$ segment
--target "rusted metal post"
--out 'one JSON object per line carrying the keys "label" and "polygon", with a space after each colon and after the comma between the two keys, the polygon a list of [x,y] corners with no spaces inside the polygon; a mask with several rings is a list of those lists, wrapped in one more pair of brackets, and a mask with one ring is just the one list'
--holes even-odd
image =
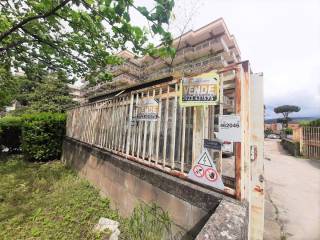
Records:
{"label": "rusted metal post", "polygon": [[264,119],[263,88],[263,74],[253,74],[250,80],[250,101],[251,99],[250,108],[250,154],[251,176],[248,176],[250,182],[249,217],[250,217],[249,222],[250,231],[249,232],[250,239],[258,240],[263,239],[264,221],[264,192],[265,194],[264,185],[264,152],[263,148],[264,142],[264,135],[263,131]]}
{"label": "rusted metal post", "polygon": [[156,145],[155,162],[157,164],[158,164],[159,158],[160,139],[161,122],[162,114],[162,101],[161,96],[162,92],[162,88],[160,88],[159,91],[159,102],[158,117],[157,126]]}
{"label": "rusted metal post", "polygon": [[[171,140],[170,155],[171,169],[175,169],[175,151],[176,143],[175,145],[176,137],[176,129],[177,111],[177,95],[176,95],[173,100],[172,113],[172,117],[171,134]],[[175,92],[178,92],[178,85],[176,82],[175,87]]]}
{"label": "rusted metal post", "polygon": [[195,161],[200,154],[201,154],[203,147],[203,116],[203,107],[201,106],[196,106],[195,108],[194,106],[193,119],[193,132],[192,151],[192,166],[193,166]]}
{"label": "rusted metal post", "polygon": [[[251,192],[250,191],[251,165],[250,158],[250,150],[251,122],[256,120],[250,118],[250,115],[252,115],[250,107],[251,101],[251,82],[250,65],[248,61],[247,61],[242,64],[243,68],[243,79],[241,79],[241,87],[242,85],[241,93],[242,97],[241,104],[241,115],[242,137],[242,145],[241,149],[242,153],[241,162],[241,172],[242,184],[241,182],[242,199],[249,201]],[[263,132],[263,128],[259,129]]]}
{"label": "rusted metal post", "polygon": [[300,139],[299,143],[300,142],[299,148],[300,146],[300,155],[303,155],[303,143],[304,145],[303,138],[303,127],[300,127],[299,132],[300,130],[300,137],[299,135]]}
{"label": "rusted metal post", "polygon": [[132,120],[133,108],[134,94],[131,94],[130,104],[129,115],[128,122],[125,124],[128,124],[128,133],[127,138],[126,151],[126,155],[129,155],[131,139],[131,122]]}
{"label": "rusted metal post", "polygon": [[162,163],[164,168],[166,166],[167,150],[167,145],[168,127],[168,119],[169,109],[169,105],[170,97],[169,99],[170,91],[170,87],[168,84],[167,89],[166,100],[165,109],[164,130],[164,134],[163,151],[163,158]]}
{"label": "rusted metal post", "polygon": [[[235,195],[236,199],[241,200],[241,143],[235,143],[235,181],[236,179],[235,188]],[[241,111],[241,69],[237,68],[236,72],[235,85],[235,113],[240,115]]]}
{"label": "rusted metal post", "polygon": [[[220,95],[219,112],[219,116],[223,115],[223,110],[224,100],[223,102],[224,97],[223,84],[224,86],[223,82],[223,78],[220,78]],[[216,167],[218,172],[222,177],[222,167],[223,169],[222,162],[222,151],[223,150],[219,151],[218,158],[216,162]],[[214,125],[214,120],[213,123]],[[214,129],[214,126],[213,127]]]}
{"label": "rusted metal post", "polygon": [[183,174],[184,170],[184,166],[185,150],[185,144],[186,122],[186,108],[182,108],[182,131],[181,148],[181,171]]}

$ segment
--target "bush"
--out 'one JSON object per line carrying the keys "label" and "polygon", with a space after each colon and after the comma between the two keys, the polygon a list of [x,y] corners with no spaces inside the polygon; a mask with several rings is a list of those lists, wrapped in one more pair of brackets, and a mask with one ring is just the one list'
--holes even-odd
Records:
{"label": "bush", "polygon": [[9,116],[1,118],[0,119],[0,151],[3,145],[4,146],[8,148],[10,152],[12,152],[19,151],[21,146],[21,135],[22,121],[20,117],[16,117]]}
{"label": "bush", "polygon": [[315,119],[317,120],[307,121],[301,121],[300,124],[302,126],[318,127],[320,127],[320,119]]}
{"label": "bush", "polygon": [[290,128],[285,128],[284,131],[287,135],[292,135],[293,134],[293,130]]}
{"label": "bush", "polygon": [[65,134],[65,124],[66,118],[65,114],[55,113],[37,113],[35,114],[23,115],[22,142],[22,148],[25,158],[29,160],[42,161],[46,161],[59,158],[61,154],[62,144],[63,138]]}
{"label": "bush", "polygon": [[265,136],[269,136],[268,135],[273,133],[271,129],[269,128],[265,129],[264,132]]}
{"label": "bush", "polygon": [[309,124],[309,126],[318,127],[320,127],[320,119],[318,119],[311,121]]}

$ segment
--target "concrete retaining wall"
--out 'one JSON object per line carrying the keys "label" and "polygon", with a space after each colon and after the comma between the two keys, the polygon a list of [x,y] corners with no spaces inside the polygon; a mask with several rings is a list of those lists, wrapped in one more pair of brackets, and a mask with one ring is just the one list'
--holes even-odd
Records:
{"label": "concrete retaining wall", "polygon": [[[184,238],[189,238],[194,239],[210,217],[214,218],[215,212],[221,201],[228,202],[233,205],[235,209],[244,207],[236,201],[219,193],[207,189],[162,172],[122,158],[103,150],[75,140],[67,138],[64,142],[63,147],[62,161],[71,166],[98,188],[102,191],[100,192],[111,199],[112,207],[118,209],[123,216],[130,216],[134,208],[139,202],[143,202],[147,203],[154,202],[167,211],[177,227],[178,231],[183,232]],[[234,214],[238,214],[238,209]],[[218,229],[222,226],[217,226]]]}

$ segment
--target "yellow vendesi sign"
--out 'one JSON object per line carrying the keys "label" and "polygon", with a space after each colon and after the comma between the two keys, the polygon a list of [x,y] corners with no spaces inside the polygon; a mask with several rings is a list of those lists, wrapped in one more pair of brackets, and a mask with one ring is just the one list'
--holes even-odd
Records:
{"label": "yellow vendesi sign", "polygon": [[219,75],[214,71],[206,73],[193,77],[188,77],[182,78],[181,82],[180,91],[180,104],[183,106],[194,106],[211,105],[215,105],[219,104],[220,86],[220,80]]}

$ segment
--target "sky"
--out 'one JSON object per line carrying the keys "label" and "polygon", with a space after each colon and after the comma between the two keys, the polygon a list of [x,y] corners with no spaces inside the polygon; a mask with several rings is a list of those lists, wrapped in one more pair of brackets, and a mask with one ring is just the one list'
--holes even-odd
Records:
{"label": "sky", "polygon": [[[175,19],[172,24],[172,31],[177,35],[179,23],[185,23],[187,18],[191,15],[191,20],[187,28],[195,30],[221,17],[225,20],[230,33],[234,35],[240,48],[242,60],[249,60],[253,72],[264,72],[264,99],[267,109],[266,118],[274,118],[278,116],[272,112],[274,107],[285,104],[301,106],[301,111],[290,116],[295,117],[320,117],[320,0],[197,0],[176,0],[176,5],[174,11]],[[136,0],[137,4],[151,6],[152,0]],[[138,16],[133,19],[140,26],[143,22]]]}

